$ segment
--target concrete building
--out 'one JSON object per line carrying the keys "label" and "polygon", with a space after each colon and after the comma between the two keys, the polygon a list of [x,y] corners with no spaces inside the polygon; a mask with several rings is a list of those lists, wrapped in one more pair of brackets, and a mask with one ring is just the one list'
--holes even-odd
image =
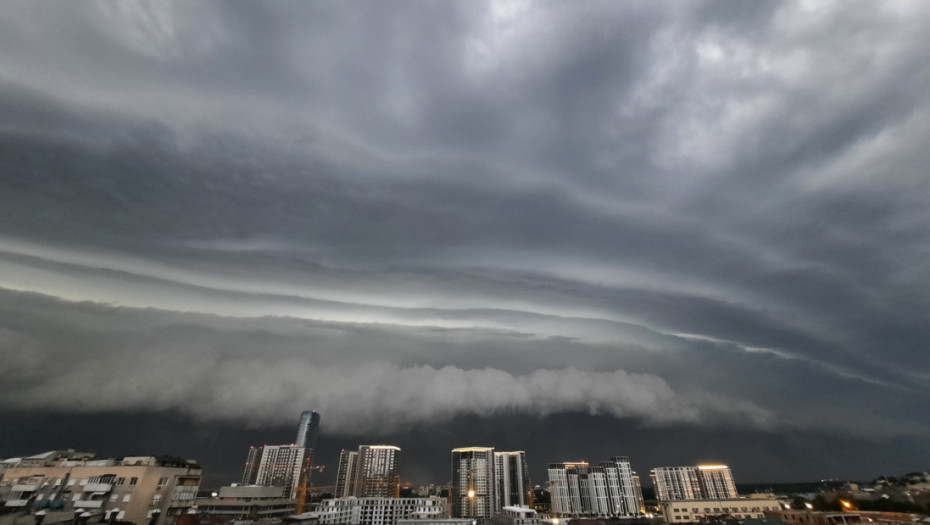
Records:
{"label": "concrete building", "polygon": [[400,484],[400,469],[401,449],[395,446],[387,445],[361,445],[358,450],[353,470],[348,472],[353,480],[346,489],[351,489],[351,495],[361,498],[395,498],[399,496]]}
{"label": "concrete building", "polygon": [[642,496],[634,477],[628,457],[619,456],[597,465],[591,465],[586,462],[562,463],[550,464],[548,470],[552,512],[562,516],[637,516],[642,509]]}
{"label": "concrete building", "polygon": [[5,469],[0,480],[0,497],[7,508],[53,512],[87,512],[87,518],[96,520],[111,515],[117,520],[143,524],[161,525],[170,523],[193,506],[201,479],[201,468],[196,462],[174,458],[160,458],[145,456],[95,460],[91,454],[68,451],[53,451],[48,453],[26,458]]}
{"label": "concrete building", "polygon": [[531,487],[524,451],[496,452],[494,453],[497,501],[497,508],[512,506],[527,506],[527,494]]}
{"label": "concrete building", "polygon": [[322,500],[316,511],[310,514],[318,518],[319,525],[396,525],[400,519],[432,520],[443,520],[448,518],[448,508],[447,501],[443,498],[434,497],[424,498],[383,498],[379,497],[367,498],[348,497]]}
{"label": "concrete building", "polygon": [[664,467],[659,467],[652,470],[651,475],[657,498],[660,502],[667,501],[682,501],[708,499],[732,499],[738,497],[732,474],[728,466],[720,464],[705,464],[696,466]]}
{"label": "concrete building", "polygon": [[495,467],[494,449],[490,447],[465,447],[452,449],[451,479],[452,483],[450,496],[452,517],[459,518],[471,518],[488,524],[498,508],[497,485]]}
{"label": "concrete building", "polygon": [[764,518],[766,512],[777,511],[782,508],[782,504],[774,498],[732,498],[734,499],[671,501],[661,502],[660,507],[667,523],[698,523],[716,517],[728,516],[739,520]]}
{"label": "concrete building", "polygon": [[221,523],[237,521],[254,521],[288,516],[294,512],[296,501],[285,496],[285,487],[252,486],[222,486],[216,496],[207,498],[200,498],[196,500],[198,510],[202,517],[207,519],[212,523]]}
{"label": "concrete building", "polygon": [[287,498],[296,498],[297,487],[301,479],[301,474],[307,470],[310,457],[305,456],[306,449],[295,445],[265,445],[262,449],[261,456],[255,476],[254,485],[273,487],[284,487]]}

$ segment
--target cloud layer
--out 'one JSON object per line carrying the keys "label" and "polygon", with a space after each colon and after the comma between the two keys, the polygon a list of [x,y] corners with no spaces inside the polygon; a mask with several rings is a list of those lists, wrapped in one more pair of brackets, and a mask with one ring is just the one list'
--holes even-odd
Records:
{"label": "cloud layer", "polygon": [[0,20],[0,374],[9,380],[0,404],[40,411],[180,410],[195,417],[288,422],[295,410],[323,408],[332,431],[360,434],[420,425],[461,415],[595,412],[655,425],[742,427],[771,433],[818,432],[882,439],[928,435],[930,290],[930,181],[926,176],[930,111],[926,3],[796,2],[778,4],[700,3],[391,3],[357,9],[336,4],[92,3],[49,10],[28,2],[10,4]]}

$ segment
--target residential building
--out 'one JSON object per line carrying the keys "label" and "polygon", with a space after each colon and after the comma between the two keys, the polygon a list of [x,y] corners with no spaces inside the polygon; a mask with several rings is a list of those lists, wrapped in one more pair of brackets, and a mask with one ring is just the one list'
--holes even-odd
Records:
{"label": "residential building", "polygon": [[353,482],[347,482],[347,494],[361,498],[395,498],[399,496],[400,482],[400,461],[401,449],[395,446],[387,445],[361,445],[358,450],[354,467],[346,473],[352,475]]}
{"label": "residential building", "polygon": [[262,486],[285,487],[285,495],[289,498],[296,498],[297,486],[300,481],[301,473],[307,469],[306,463],[312,458],[305,456],[306,449],[295,445],[265,445],[261,454],[261,459],[256,474],[254,484]]}
{"label": "residential building", "polygon": [[527,494],[531,487],[524,451],[496,452],[494,453],[497,501],[497,508],[512,506],[527,506]]}
{"label": "residential building", "polygon": [[258,469],[260,465],[264,447],[254,447],[250,447],[241,482],[241,485],[253,485],[257,484]]}
{"label": "residential building", "polygon": [[636,516],[641,510],[642,495],[634,478],[636,472],[632,471],[628,457],[619,456],[597,465],[591,465],[586,462],[575,462],[550,464],[548,468],[552,512],[562,516]]}
{"label": "residential building", "polygon": [[659,467],[652,470],[651,475],[657,498],[660,502],[665,501],[682,501],[708,499],[730,499],[738,497],[732,474],[728,466],[720,464],[705,464],[696,466]]}
{"label": "residential building", "polygon": [[343,449],[340,454],[339,462],[337,468],[337,472],[336,481],[334,487],[334,497],[339,498],[354,495],[354,483],[356,472],[358,453],[357,451],[350,451]]}
{"label": "residential building", "polygon": [[54,451],[27,458],[6,468],[0,480],[0,495],[5,507],[61,512],[85,511],[95,520],[112,515],[114,519],[139,524],[161,525],[174,522],[175,518],[193,506],[201,479],[201,467],[194,461],[173,458],[144,456],[95,460],[91,454],[68,451]]}
{"label": "residential building", "polygon": [[499,507],[496,492],[497,485],[496,481],[494,449],[490,447],[466,447],[452,449],[451,482],[451,506],[452,516],[456,518],[471,518],[488,524]]}

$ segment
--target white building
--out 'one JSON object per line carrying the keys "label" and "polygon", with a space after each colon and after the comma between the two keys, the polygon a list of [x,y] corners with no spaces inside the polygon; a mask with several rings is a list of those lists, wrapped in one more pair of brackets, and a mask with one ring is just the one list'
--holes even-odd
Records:
{"label": "white building", "polygon": [[530,488],[529,474],[524,451],[516,451],[500,452],[494,451],[497,503],[497,507],[501,508],[509,506],[527,506],[527,493]]}
{"label": "white building", "polygon": [[293,445],[264,445],[255,477],[254,485],[285,488],[285,494],[290,498],[295,498],[301,474],[305,468],[304,462],[311,459],[305,456],[306,448]]}
{"label": "white building", "polygon": [[594,467],[586,462],[562,463],[550,464],[548,470],[552,512],[564,516],[635,516],[640,512],[642,497],[628,458],[624,457],[615,457]]}
{"label": "white building", "polygon": [[368,498],[347,497],[323,500],[313,515],[318,517],[320,525],[396,525],[400,519],[435,520],[442,520],[448,518],[448,510],[447,501],[443,498],[434,497],[424,498],[382,498],[378,497]]}
{"label": "white building", "polygon": [[732,474],[728,466],[719,464],[705,464],[707,465],[671,467],[659,467],[652,470],[651,475],[658,501],[683,501],[707,499],[725,499],[738,497]]}
{"label": "white building", "polygon": [[494,449],[490,447],[465,447],[452,450],[451,506],[452,516],[456,518],[470,518],[488,523],[498,509],[497,485],[494,459]]}

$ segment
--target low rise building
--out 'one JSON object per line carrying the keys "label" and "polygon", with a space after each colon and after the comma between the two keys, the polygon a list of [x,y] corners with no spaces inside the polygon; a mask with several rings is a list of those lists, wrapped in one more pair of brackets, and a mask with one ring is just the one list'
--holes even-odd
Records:
{"label": "low rise building", "polygon": [[765,517],[765,512],[772,512],[782,509],[782,503],[773,498],[735,498],[731,499],[670,501],[659,503],[666,522],[670,524],[691,523],[697,523],[715,518],[727,517],[737,519],[760,519]]}

